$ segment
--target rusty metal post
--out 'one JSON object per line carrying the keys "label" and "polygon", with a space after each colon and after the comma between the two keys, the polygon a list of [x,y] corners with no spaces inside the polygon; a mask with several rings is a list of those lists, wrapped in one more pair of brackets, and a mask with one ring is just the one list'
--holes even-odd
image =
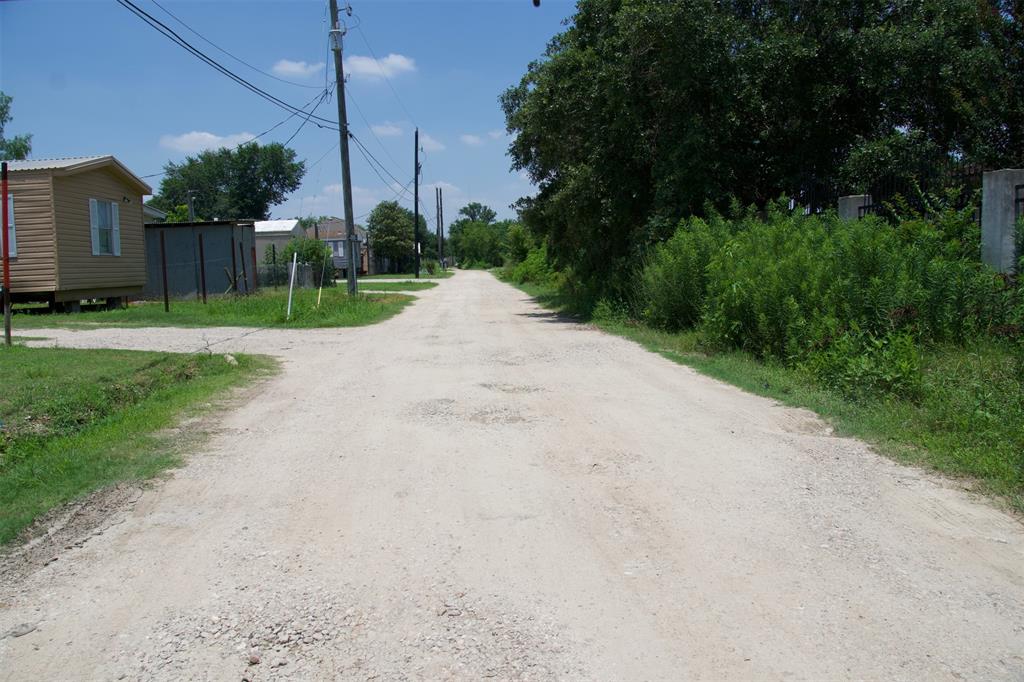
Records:
{"label": "rusty metal post", "polygon": [[240,241],[238,244],[239,257],[241,261],[242,273],[242,278],[245,283],[246,293],[247,294],[251,293],[251,288],[247,276],[243,245]]}
{"label": "rusty metal post", "polygon": [[251,249],[254,273],[253,282],[253,289],[259,289],[258,270],[258,266],[257,255],[255,245]]}
{"label": "rusty metal post", "polygon": [[231,251],[232,265],[231,276],[232,286],[238,293],[237,280],[237,270],[235,250],[236,240],[235,242],[234,226],[230,227],[231,233]]}
{"label": "rusty metal post", "polygon": [[2,220],[0,220],[0,228],[2,232],[3,304],[4,330],[4,341],[7,346],[12,346],[11,318],[10,265],[9,223],[12,216],[8,215],[8,164],[4,161],[0,166],[0,202],[2,202]]}

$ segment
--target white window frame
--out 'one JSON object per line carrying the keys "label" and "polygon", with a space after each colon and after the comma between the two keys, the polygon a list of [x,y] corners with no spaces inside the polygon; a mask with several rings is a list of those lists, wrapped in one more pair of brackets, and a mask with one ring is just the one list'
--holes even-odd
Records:
{"label": "white window frame", "polygon": [[[14,196],[10,192],[7,199],[8,205],[8,242],[9,255],[12,259],[17,256],[17,245],[14,210]],[[2,248],[2,243],[0,243],[0,248]]]}
{"label": "white window frame", "polygon": [[[89,203],[90,226],[92,255],[97,256],[121,256],[119,216],[119,202],[115,200],[90,198]],[[110,231],[108,243],[110,248],[108,252],[101,249],[100,233],[101,229]],[[101,209],[109,207],[110,215],[110,228],[101,227]]]}

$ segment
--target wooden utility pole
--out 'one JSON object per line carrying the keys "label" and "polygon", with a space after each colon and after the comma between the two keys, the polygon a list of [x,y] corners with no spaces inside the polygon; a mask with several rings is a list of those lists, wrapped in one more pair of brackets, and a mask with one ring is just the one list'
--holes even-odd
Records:
{"label": "wooden utility pole", "polygon": [[[348,257],[347,277],[348,293],[354,296],[357,292],[357,271],[360,249],[355,231],[349,156],[349,131],[347,119],[346,99],[342,52],[342,41],[345,31],[341,28],[338,13],[337,0],[330,0],[329,6],[332,28],[330,33],[336,77],[336,94],[339,124],[340,148],[343,193],[344,215],[346,225]],[[351,9],[346,7],[347,14],[351,15]]]}
{"label": "wooden utility pole", "polygon": [[7,346],[12,346],[11,318],[10,265],[9,225],[14,216],[8,213],[8,164],[4,161],[0,167],[0,184],[2,188],[0,192],[0,203],[2,203],[2,220],[0,220],[0,229],[2,229],[3,308],[4,326],[4,341]]}
{"label": "wooden utility pole", "polygon": [[446,270],[446,266],[444,260],[444,228],[443,205],[443,189],[438,186],[438,191],[439,213],[440,217],[439,221],[440,225],[439,246],[439,258],[442,264],[442,270]]}
{"label": "wooden utility pole", "polygon": [[418,189],[420,169],[420,165],[418,159],[419,150],[418,137],[418,128],[416,128],[414,138],[414,240],[414,257],[415,277],[420,278],[420,247],[419,224],[419,208]]}
{"label": "wooden utility pole", "polygon": [[441,253],[442,239],[442,233],[440,207],[440,187],[435,187],[435,201],[436,223],[437,251],[439,265],[442,257]]}

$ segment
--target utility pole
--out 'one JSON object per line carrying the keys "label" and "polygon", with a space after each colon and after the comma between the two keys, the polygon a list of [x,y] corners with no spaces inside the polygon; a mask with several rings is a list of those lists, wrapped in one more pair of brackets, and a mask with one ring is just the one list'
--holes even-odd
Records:
{"label": "utility pole", "polygon": [[417,279],[420,277],[420,252],[419,221],[419,213],[418,186],[419,182],[420,166],[418,158],[419,153],[418,134],[418,128],[416,128],[414,138],[414,221],[415,275]]}
{"label": "utility pole", "polygon": [[195,222],[195,216],[193,196],[197,191],[191,189],[186,191],[188,213],[190,222]]}
{"label": "utility pole", "polygon": [[443,205],[443,189],[438,186],[438,197],[439,213],[440,217],[439,222],[440,226],[439,235],[439,257],[441,260],[442,266],[442,270],[447,270],[444,258],[444,228]]}
{"label": "utility pole", "polygon": [[[343,193],[344,215],[346,225],[348,252],[347,282],[349,295],[357,294],[357,277],[356,272],[361,254],[357,237],[355,232],[349,157],[349,131],[347,119],[345,84],[342,53],[342,39],[346,31],[341,29],[338,14],[337,0],[330,0],[329,7],[332,27],[330,34],[336,77],[336,92],[339,126],[341,165]],[[346,6],[347,13],[351,15],[351,8]]]}
{"label": "utility pole", "polygon": [[436,186],[435,191],[436,217],[437,245],[437,253],[439,264],[443,263],[442,246],[442,228],[440,206],[440,196],[441,188]]}
{"label": "utility pole", "polygon": [[11,325],[11,302],[9,225],[14,216],[8,213],[8,163],[4,161],[0,167],[0,198],[2,217],[0,224],[2,231],[2,264],[3,271],[2,276],[3,301],[4,342],[6,346],[12,346]]}

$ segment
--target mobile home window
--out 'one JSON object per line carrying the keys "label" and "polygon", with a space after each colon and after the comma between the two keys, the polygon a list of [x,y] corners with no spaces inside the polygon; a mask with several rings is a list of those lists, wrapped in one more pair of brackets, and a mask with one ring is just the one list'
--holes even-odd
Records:
{"label": "mobile home window", "polygon": [[9,256],[13,257],[17,256],[17,248],[14,213],[14,196],[9,193],[7,200],[8,224]]}
{"label": "mobile home window", "polygon": [[120,256],[120,251],[119,207],[118,202],[100,199],[90,199],[90,217],[92,248],[92,255],[107,255]]}

